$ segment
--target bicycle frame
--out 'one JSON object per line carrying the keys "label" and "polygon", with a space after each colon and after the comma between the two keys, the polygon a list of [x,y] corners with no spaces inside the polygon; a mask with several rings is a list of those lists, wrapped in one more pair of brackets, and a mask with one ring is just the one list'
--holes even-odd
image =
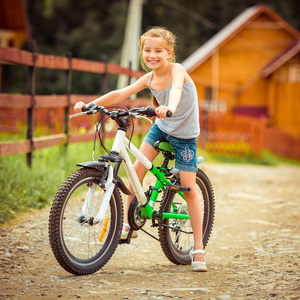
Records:
{"label": "bicycle frame", "polygon": [[[134,126],[130,127],[134,119],[139,118],[150,121],[147,117],[152,117],[157,114],[152,106],[128,109],[118,106],[102,107],[92,102],[82,108],[82,112],[71,116],[70,118],[82,115],[89,115],[93,114],[95,123],[95,135],[92,160],[76,164],[80,169],[75,171],[67,177],[56,193],[51,209],[49,219],[49,239],[53,253],[59,263],[66,271],[78,275],[85,275],[94,273],[104,266],[112,256],[119,244],[130,243],[134,231],[141,230],[160,242],[163,252],[172,263],[185,265],[190,263],[191,259],[189,254],[193,246],[193,230],[188,212],[188,204],[185,200],[192,188],[181,184],[179,169],[168,166],[170,160],[175,158],[173,147],[169,143],[162,141],[157,141],[154,147],[164,159],[163,163],[156,168],[142,152],[136,148],[126,136],[126,132],[133,134]],[[214,195],[212,185],[208,177],[202,170],[197,169],[195,183],[201,208],[200,223],[202,216],[203,246],[207,244],[212,229],[214,214]],[[119,125],[110,151],[105,147],[103,137],[100,133],[105,122],[110,118]],[[156,178],[145,192],[132,163],[131,156],[138,160],[139,165],[152,173]],[[124,206],[121,192],[128,196],[131,201],[127,211],[129,231],[126,235],[122,231],[124,212]],[[98,135],[100,144],[107,153],[95,161],[94,156]],[[151,227],[157,227],[159,238],[146,231],[143,227],[149,218],[152,222]],[[118,174],[122,163],[132,189],[128,189]],[[95,118],[95,114],[101,111],[103,113],[98,122]],[[197,166],[205,160],[199,156]]]}
{"label": "bicycle frame", "polygon": [[[158,190],[162,188],[164,191],[164,186],[173,184],[165,178],[165,174],[157,169],[128,139],[125,135],[125,131],[118,129],[114,141],[111,152],[118,153],[123,160],[123,165],[130,183],[137,198],[142,205],[142,215],[148,218],[152,218],[154,207],[158,194]],[[142,186],[135,171],[134,167],[128,153],[129,150],[132,153],[157,179],[154,189],[152,192],[149,203],[147,203],[147,199]],[[113,182],[113,175],[114,171],[111,165],[107,163],[108,167],[108,177],[104,189],[106,191],[99,212],[95,218],[93,223],[103,222],[109,202],[116,183]],[[169,213],[163,213],[162,219],[168,218],[189,219],[189,216],[185,214]],[[83,207],[87,206],[90,200],[89,198],[93,196],[93,192],[90,188]],[[182,192],[178,192],[183,199],[184,197]],[[84,211],[82,211],[83,215]]]}

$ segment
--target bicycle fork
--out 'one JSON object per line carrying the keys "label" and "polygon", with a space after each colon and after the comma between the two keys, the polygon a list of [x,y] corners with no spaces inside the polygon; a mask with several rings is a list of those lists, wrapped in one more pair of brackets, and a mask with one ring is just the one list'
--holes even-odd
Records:
{"label": "bicycle fork", "polygon": [[[114,189],[116,185],[116,181],[114,179],[114,171],[111,165],[107,164],[107,179],[105,183],[101,182],[99,185],[102,187],[105,192],[103,198],[99,211],[95,218],[93,220],[93,224],[96,224],[103,221],[112,195]],[[85,200],[78,219],[82,217],[86,218],[91,210],[91,206],[93,199],[95,196],[96,190],[98,185],[96,184],[92,184],[88,186],[88,192],[87,192]],[[100,181],[104,181],[105,174]]]}
{"label": "bicycle fork", "polygon": [[[123,159],[128,163],[124,165],[125,171],[133,183],[134,189],[136,185],[134,183],[139,182],[137,175],[130,170],[134,170],[134,169],[129,156],[125,148],[124,143],[128,146],[129,142],[125,136],[125,132],[121,130],[118,130],[112,149],[111,153],[100,157],[99,162],[93,162],[91,167],[96,167],[92,165],[100,164],[100,165],[105,167],[98,168],[102,170],[106,169],[105,173],[102,177],[99,185],[105,191],[101,205],[98,213],[94,219],[92,224],[96,224],[103,221],[113,192],[117,184],[125,194],[131,194],[129,190],[125,187],[123,182],[118,178],[121,182],[117,182],[118,172],[120,167]],[[97,187],[92,185],[89,189],[81,211],[81,215],[86,216],[93,198]],[[147,200],[144,194],[141,186],[135,193],[139,195],[144,201],[146,203]],[[115,164],[114,168],[107,162],[114,162]],[[86,167],[88,165],[81,164],[77,165]],[[132,144],[130,148],[135,148],[136,152],[138,151]],[[105,182],[103,181],[107,178]]]}
{"label": "bicycle fork", "polygon": [[108,206],[110,200],[114,189],[116,184],[115,180],[112,179],[114,179],[113,172],[114,174],[112,166],[109,163],[108,171],[108,175],[106,183],[104,187],[102,188],[105,190],[105,194],[104,194],[102,203],[99,211],[93,222],[95,224],[96,224],[103,221],[107,210]]}

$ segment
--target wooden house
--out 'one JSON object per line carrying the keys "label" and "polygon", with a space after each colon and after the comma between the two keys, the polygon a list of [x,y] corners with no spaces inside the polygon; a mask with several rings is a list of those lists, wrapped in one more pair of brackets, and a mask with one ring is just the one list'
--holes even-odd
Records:
{"label": "wooden house", "polygon": [[[21,48],[24,42],[25,42],[31,38],[30,27],[25,7],[25,0],[0,0],[0,46],[5,47]],[[10,107],[5,107],[0,109],[0,131],[7,131],[9,132],[16,131],[18,126],[18,119],[20,115],[20,111],[18,111]],[[2,76],[6,76],[2,72],[2,65],[8,63],[0,60],[0,93],[2,90]],[[26,119],[26,110],[22,110],[22,114]]]}
{"label": "wooden house", "polygon": [[257,117],[267,117],[270,125],[296,136],[300,136],[300,33],[266,6],[261,4],[247,9],[220,31],[182,63],[196,84],[200,106],[203,110],[214,111],[225,111],[235,114]]}
{"label": "wooden house", "polygon": [[25,41],[29,39],[30,33],[29,25],[25,8],[24,0],[0,0],[0,46],[20,48]]}

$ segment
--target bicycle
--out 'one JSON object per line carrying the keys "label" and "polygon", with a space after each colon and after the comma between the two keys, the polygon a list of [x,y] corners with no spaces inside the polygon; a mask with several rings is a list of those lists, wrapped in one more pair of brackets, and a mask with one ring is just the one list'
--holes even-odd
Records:
{"label": "bicycle", "polygon": [[[57,192],[52,205],[49,218],[49,239],[52,250],[57,261],[66,271],[78,275],[92,274],[102,268],[111,258],[119,243],[130,243],[133,230],[141,230],[158,239],[142,228],[147,220],[152,220],[152,227],[157,227],[160,245],[165,255],[174,264],[190,264],[189,252],[193,246],[193,234],[190,222],[186,203],[183,192],[189,192],[190,188],[180,184],[179,171],[173,167],[168,167],[169,161],[175,158],[173,148],[169,143],[158,141],[155,145],[156,150],[163,154],[163,164],[159,167],[155,167],[133,144],[126,136],[131,122],[135,118],[141,118],[152,123],[147,117],[155,116],[154,107],[136,108],[128,110],[121,107],[102,107],[95,104],[89,104],[83,108],[83,112],[69,117],[93,114],[96,127],[93,156],[93,161],[86,162],[77,164],[80,168],[69,176],[62,184]],[[212,185],[206,174],[198,168],[196,179],[199,196],[202,203],[203,229],[203,243],[206,247],[212,230],[214,219],[214,194]],[[135,196],[131,202],[128,211],[128,221],[131,228],[126,241],[121,241],[120,237],[123,225],[123,204],[120,191],[127,195],[131,194],[123,181],[118,175],[122,163],[127,176],[133,188]],[[144,191],[131,162],[128,151],[132,153],[156,178],[155,185]],[[101,128],[108,118],[112,119],[119,125],[111,150],[106,149],[100,135]],[[98,162],[94,160],[95,145],[97,134],[102,146],[108,154],[99,156]],[[98,123],[95,116],[97,112],[102,112],[102,117]],[[201,156],[198,160],[198,165],[205,161]],[[160,203],[159,209],[155,209],[155,203]],[[134,128],[132,127],[131,138]]]}

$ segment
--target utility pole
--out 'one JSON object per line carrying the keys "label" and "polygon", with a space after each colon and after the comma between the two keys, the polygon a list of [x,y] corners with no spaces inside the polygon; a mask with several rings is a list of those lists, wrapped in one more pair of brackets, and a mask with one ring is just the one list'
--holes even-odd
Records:
{"label": "utility pole", "polygon": [[[121,61],[120,65],[128,69],[131,65],[132,70],[138,70],[139,62],[139,39],[141,32],[142,17],[143,5],[143,0],[130,0],[127,18],[125,31],[125,35],[123,44],[121,57]],[[128,76],[124,75],[120,75],[118,79],[118,84],[117,88],[119,89],[124,87],[128,85]]]}

